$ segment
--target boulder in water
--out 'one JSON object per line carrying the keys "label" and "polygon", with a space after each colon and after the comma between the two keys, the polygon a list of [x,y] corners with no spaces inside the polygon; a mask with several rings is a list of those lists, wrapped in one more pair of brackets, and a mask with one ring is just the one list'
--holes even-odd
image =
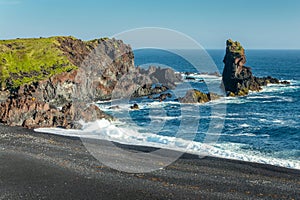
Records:
{"label": "boulder in water", "polygon": [[192,89],[187,91],[185,96],[183,98],[179,98],[179,101],[182,103],[204,103],[208,102],[212,100],[215,100],[221,97],[217,94],[213,93],[204,93],[200,91],[195,89]]}
{"label": "boulder in water", "polygon": [[135,103],[135,104],[132,105],[134,106],[130,106],[130,109],[135,110],[139,110],[139,108],[138,104]]}

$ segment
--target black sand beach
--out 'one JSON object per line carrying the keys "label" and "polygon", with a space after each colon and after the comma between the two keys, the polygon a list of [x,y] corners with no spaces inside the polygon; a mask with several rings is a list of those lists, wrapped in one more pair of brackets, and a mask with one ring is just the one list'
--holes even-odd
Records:
{"label": "black sand beach", "polygon": [[[82,143],[80,139],[74,138],[68,138],[36,133],[31,130],[15,127],[0,126],[0,199],[300,199],[300,171],[267,165],[208,157],[201,159],[193,155],[185,154],[173,164],[163,169],[151,173],[139,174],[131,174],[117,171],[106,167],[91,156]],[[131,151],[148,151],[152,149],[145,147],[130,147],[121,145]]]}

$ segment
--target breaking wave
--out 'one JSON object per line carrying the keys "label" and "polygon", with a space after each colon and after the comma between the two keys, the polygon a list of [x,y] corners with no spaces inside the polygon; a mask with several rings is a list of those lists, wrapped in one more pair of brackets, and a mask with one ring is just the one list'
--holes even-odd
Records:
{"label": "breaking wave", "polygon": [[[126,127],[126,125],[119,122],[114,122],[112,123],[103,119],[90,123],[82,123],[83,127],[81,130],[68,130],[60,128],[41,128],[35,129],[36,132],[47,133],[69,137],[73,137],[105,140],[130,145],[146,146],[169,149],[203,156],[204,155],[223,158],[268,164],[289,168],[300,169],[300,161],[296,160],[289,160],[270,157],[258,152],[250,152],[242,149],[243,144],[231,143],[221,143],[213,144],[197,142],[175,137],[163,136],[151,133],[141,133],[137,130],[135,130],[130,127]],[[242,134],[250,137],[255,136],[252,134]],[[239,133],[233,136],[241,136]]]}

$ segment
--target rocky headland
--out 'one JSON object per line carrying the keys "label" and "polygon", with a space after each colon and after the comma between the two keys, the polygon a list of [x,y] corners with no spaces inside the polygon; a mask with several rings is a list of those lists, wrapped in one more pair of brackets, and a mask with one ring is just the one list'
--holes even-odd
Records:
{"label": "rocky headland", "polygon": [[150,67],[147,71],[134,66],[134,55],[130,46],[125,44],[120,40],[104,38],[90,41],[84,41],[71,37],[52,37],[50,38],[26,39],[6,40],[0,41],[0,76],[1,80],[0,103],[0,123],[12,126],[21,126],[29,128],[46,127],[53,127],[76,128],[80,128],[79,120],[90,121],[103,118],[112,119],[112,117],[106,114],[97,107],[90,103],[103,100],[109,100],[113,98],[149,96],[155,94],[159,94],[171,88],[175,88],[175,82],[180,81],[180,77],[173,70]]}

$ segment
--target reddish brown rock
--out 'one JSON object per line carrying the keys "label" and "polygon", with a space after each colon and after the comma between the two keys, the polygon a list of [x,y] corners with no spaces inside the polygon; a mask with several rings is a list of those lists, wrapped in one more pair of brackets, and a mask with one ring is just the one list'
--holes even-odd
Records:
{"label": "reddish brown rock", "polygon": [[52,108],[50,108],[49,104],[44,102],[36,102],[27,98],[19,97],[20,98],[8,99],[7,101],[0,104],[1,108],[0,109],[1,117],[0,122],[12,126],[23,126],[27,128],[50,127],[78,128],[80,128],[80,122],[78,121],[82,120],[86,122],[93,121],[104,118],[107,119],[112,120],[112,117],[106,114],[102,111],[95,105],[86,106],[84,103],[78,104],[67,103],[61,110]]}

